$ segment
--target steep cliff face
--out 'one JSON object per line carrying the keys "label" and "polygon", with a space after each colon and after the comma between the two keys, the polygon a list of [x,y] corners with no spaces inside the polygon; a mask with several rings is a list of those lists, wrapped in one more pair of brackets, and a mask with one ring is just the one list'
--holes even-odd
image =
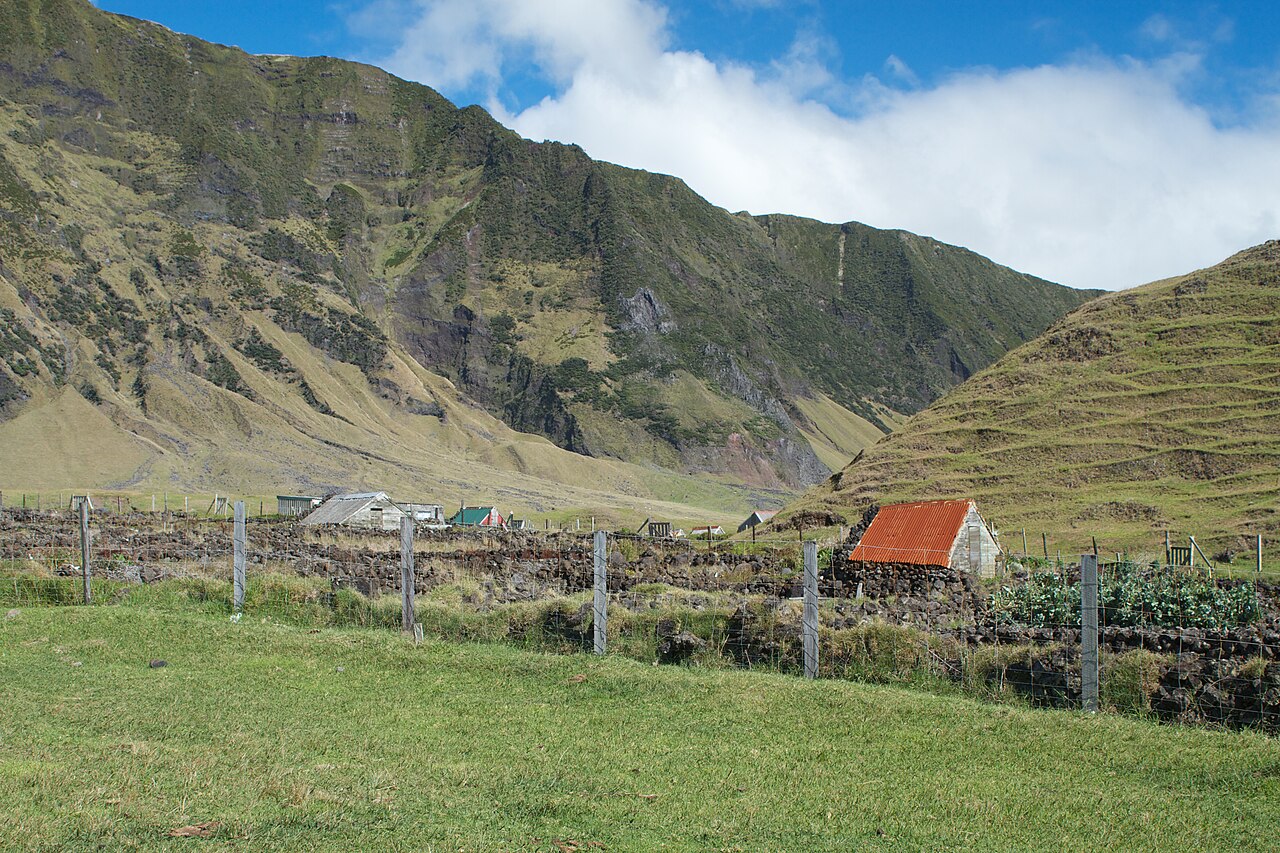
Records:
{"label": "steep cliff face", "polygon": [[[578,147],[521,140],[477,107],[458,109],[433,91],[370,67],[333,59],[252,56],[97,9],[82,0],[13,0],[0,8],[0,304],[13,314],[0,374],[0,414],[38,392],[72,384],[125,417],[150,416],[148,385],[160,373],[180,385],[192,376],[255,402],[254,383],[272,382],[326,417],[359,418],[320,392],[317,378],[278,369],[276,356],[252,342],[295,334],[327,359],[357,368],[385,401],[420,409],[424,392],[407,391],[398,362],[407,359],[452,381],[455,390],[518,430],[535,432],[574,452],[797,489],[830,471],[813,449],[814,435],[855,436],[919,408],[1090,296],[1022,275],[966,251],[913,235],[778,216],[732,215],[707,203],[677,179],[591,161]],[[827,460],[863,446],[840,439],[822,445]]]}

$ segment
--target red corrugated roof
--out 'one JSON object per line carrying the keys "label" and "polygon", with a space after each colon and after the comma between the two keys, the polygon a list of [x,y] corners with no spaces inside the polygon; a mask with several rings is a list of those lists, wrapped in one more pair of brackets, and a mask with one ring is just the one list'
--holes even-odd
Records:
{"label": "red corrugated roof", "polygon": [[850,561],[860,561],[949,567],[952,547],[962,527],[966,516],[973,502],[968,500],[936,500],[885,506],[880,509],[850,556]]}

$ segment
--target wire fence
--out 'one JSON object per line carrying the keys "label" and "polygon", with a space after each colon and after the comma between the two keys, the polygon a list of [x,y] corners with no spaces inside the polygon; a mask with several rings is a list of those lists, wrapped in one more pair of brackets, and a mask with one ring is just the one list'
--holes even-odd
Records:
{"label": "wire fence", "polygon": [[[501,642],[544,652],[603,652],[671,665],[750,668],[790,674],[902,685],[1045,707],[1112,710],[1167,720],[1280,730],[1280,590],[1264,581],[1209,576],[1204,569],[1121,559],[1098,562],[1096,581],[1082,575],[1082,562],[1006,562],[995,580],[982,580],[960,559],[955,566],[852,562],[846,543],[757,537],[756,541],[659,539],[623,533],[602,534],[600,549],[590,532],[443,530],[418,528],[412,533],[411,622],[418,636],[463,642]],[[237,619],[276,620],[313,627],[354,626],[400,631],[405,625],[402,533],[302,525],[293,519],[245,518],[243,606],[234,608],[235,521],[168,513],[87,513],[92,603],[196,609]],[[80,516],[70,508],[39,512],[8,507],[0,515],[0,605],[13,608],[82,603],[84,579]]]}

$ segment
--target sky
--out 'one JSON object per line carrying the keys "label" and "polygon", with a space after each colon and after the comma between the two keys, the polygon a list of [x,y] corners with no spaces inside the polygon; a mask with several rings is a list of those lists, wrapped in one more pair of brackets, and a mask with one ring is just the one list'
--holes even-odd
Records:
{"label": "sky", "polygon": [[836,0],[263,0],[97,0],[100,8],[154,20],[176,30],[259,53],[322,54],[369,62],[436,89],[459,105],[478,103],[524,136],[579,144],[594,158],[678,176],[709,200],[732,211],[780,212],[912,231],[969,248],[1019,270],[1078,287],[1123,288],[1208,266],[1245,247],[1280,237],[1280,4],[1269,2],[951,2]]}

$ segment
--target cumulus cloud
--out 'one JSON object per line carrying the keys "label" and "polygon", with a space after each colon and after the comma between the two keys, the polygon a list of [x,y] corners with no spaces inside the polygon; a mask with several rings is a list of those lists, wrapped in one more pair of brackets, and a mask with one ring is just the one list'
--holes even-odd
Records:
{"label": "cumulus cloud", "polygon": [[[1251,125],[1222,127],[1179,94],[1180,83],[1198,70],[1198,56],[1185,50],[1157,63],[1089,56],[1061,65],[1011,70],[973,69],[924,86],[897,56],[885,59],[885,79],[837,80],[828,71],[830,44],[803,34],[786,57],[762,67],[711,61],[699,52],[671,48],[665,8],[647,0],[528,2],[521,0],[420,0],[402,41],[386,62],[395,72],[443,89],[477,86],[496,93],[513,62],[532,63],[553,85],[555,93],[523,109],[507,111],[495,95],[488,105],[498,118],[527,137],[575,142],[599,159],[680,176],[708,199],[731,210],[790,213],[913,231],[967,247],[1015,268],[1076,286],[1121,288],[1211,264],[1234,251],[1280,235],[1280,122],[1259,118]],[[1169,36],[1157,19],[1148,23],[1149,37]]]}

